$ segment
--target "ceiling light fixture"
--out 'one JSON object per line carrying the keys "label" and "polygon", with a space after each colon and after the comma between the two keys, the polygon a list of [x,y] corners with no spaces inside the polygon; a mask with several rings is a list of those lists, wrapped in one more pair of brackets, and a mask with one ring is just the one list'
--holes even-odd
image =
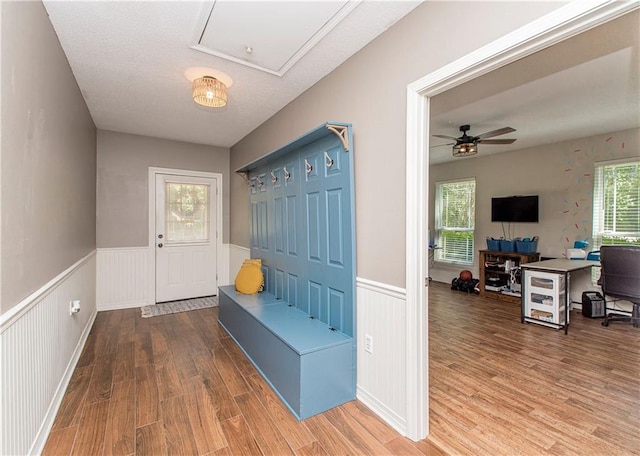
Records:
{"label": "ceiling light fixture", "polygon": [[478,148],[476,142],[467,142],[463,143],[454,144],[452,153],[454,157],[469,156],[474,155],[478,153]]}
{"label": "ceiling light fixture", "polygon": [[226,106],[227,102],[227,86],[216,78],[209,76],[204,76],[193,81],[193,98],[194,102],[205,107],[220,108]]}

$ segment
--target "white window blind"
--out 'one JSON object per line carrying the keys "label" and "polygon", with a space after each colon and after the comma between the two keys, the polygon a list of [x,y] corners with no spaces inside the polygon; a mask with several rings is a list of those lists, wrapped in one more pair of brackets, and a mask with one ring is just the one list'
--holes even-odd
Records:
{"label": "white window blind", "polygon": [[623,163],[596,165],[594,176],[593,223],[593,242],[596,249],[603,245],[626,244],[640,244],[640,161]]}
{"label": "white window blind", "polygon": [[475,200],[475,179],[461,181],[438,183],[436,187],[436,209],[435,214],[436,236],[435,242],[438,248],[435,252],[437,261],[468,264],[472,264],[474,257]]}

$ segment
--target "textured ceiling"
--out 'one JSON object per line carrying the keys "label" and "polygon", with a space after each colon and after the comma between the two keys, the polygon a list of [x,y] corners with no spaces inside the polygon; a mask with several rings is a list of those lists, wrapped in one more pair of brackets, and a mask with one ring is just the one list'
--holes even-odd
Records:
{"label": "textured ceiling", "polygon": [[[101,129],[228,147],[233,145],[379,35],[420,3],[364,1],[345,6],[345,2],[296,2],[295,14],[283,14],[278,2],[246,2],[233,9],[225,2],[217,4],[226,27],[234,33],[222,44],[219,35],[213,45],[232,55],[250,45],[255,53],[245,59],[276,65],[280,71],[302,45],[306,45],[305,53],[280,77],[225,58],[207,54],[191,48],[202,33],[202,17],[216,8],[214,2],[120,2],[116,1],[64,2],[44,0],[45,6],[97,127]],[[196,107],[191,98],[191,84],[184,72],[193,77],[195,66],[202,77],[207,67],[221,73],[220,80],[231,79],[228,107],[214,111]],[[314,34],[329,21],[339,22],[323,37],[314,43]],[[270,36],[261,40],[261,23]],[[335,14],[342,8],[353,9],[347,14]],[[325,14],[324,21],[313,20],[319,14]],[[273,23],[279,24],[277,33],[270,28]],[[289,35],[288,29],[299,31]]]}

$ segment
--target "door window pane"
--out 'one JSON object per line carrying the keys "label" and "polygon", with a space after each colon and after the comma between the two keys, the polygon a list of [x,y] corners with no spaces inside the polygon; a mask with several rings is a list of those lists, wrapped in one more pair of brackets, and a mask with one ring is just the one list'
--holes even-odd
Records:
{"label": "door window pane", "polygon": [[179,242],[209,241],[209,185],[201,184],[189,184],[166,182],[165,192],[166,198],[166,243]]}

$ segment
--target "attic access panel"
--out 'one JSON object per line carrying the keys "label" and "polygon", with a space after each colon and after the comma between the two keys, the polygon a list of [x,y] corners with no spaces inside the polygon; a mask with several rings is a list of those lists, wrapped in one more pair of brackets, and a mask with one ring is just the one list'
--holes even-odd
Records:
{"label": "attic access panel", "polygon": [[[192,49],[222,58],[278,76],[282,76],[350,13],[361,2],[343,1],[277,2],[230,2],[216,1],[207,5],[203,12]],[[247,52],[247,47],[251,47],[251,53]]]}

